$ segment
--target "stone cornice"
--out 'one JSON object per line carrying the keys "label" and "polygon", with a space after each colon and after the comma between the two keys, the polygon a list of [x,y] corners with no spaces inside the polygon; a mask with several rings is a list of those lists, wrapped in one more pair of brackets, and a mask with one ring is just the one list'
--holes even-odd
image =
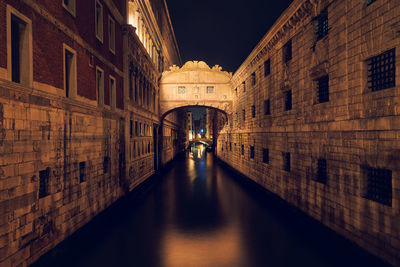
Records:
{"label": "stone cornice", "polygon": [[286,35],[289,30],[297,26],[302,19],[308,14],[312,14],[312,9],[314,5],[311,0],[295,0],[284,12],[268,32],[263,38],[257,45],[235,73],[233,77],[233,81],[239,80],[239,82],[247,77],[241,77],[242,73],[246,73],[246,69],[250,68],[254,68],[255,65],[259,65],[259,61],[267,55],[276,45],[282,37]]}

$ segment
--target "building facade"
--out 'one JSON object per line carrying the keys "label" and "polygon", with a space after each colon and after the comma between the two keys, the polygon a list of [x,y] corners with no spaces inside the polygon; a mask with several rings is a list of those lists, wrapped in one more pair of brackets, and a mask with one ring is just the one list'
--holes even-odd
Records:
{"label": "building facade", "polygon": [[233,110],[231,120],[218,137],[217,154],[223,161],[297,208],[376,255],[395,265],[400,267],[400,226],[399,222],[400,202],[399,110],[400,88],[399,84],[400,2],[381,0],[340,0],[330,1],[296,0],[281,16],[233,76]]}
{"label": "building facade", "polygon": [[[173,64],[180,64],[180,57],[165,1],[92,0],[88,1],[64,0],[22,0],[0,0],[0,204],[0,265],[5,266],[27,265],[33,262],[151,175],[163,164],[172,159],[179,150],[180,139],[176,138],[169,142],[162,142],[163,131],[172,134],[182,127],[179,114],[173,114],[162,122],[159,113],[159,90],[158,81],[163,70]],[[132,6],[139,17],[140,29],[130,25]],[[167,159],[162,157],[163,150],[170,151]]]}

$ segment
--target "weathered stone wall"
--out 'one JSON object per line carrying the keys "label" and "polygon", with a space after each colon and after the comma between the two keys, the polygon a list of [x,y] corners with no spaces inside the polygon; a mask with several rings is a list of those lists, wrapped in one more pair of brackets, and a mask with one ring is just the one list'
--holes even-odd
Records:
{"label": "weathered stone wall", "polygon": [[[123,150],[124,140],[124,119],[117,113],[109,111],[104,112],[71,100],[66,101],[44,94],[27,92],[25,88],[1,81],[0,88],[0,119],[1,135],[0,148],[1,152],[0,173],[0,259],[2,266],[15,266],[21,263],[31,263],[46,251],[82,226],[124,194],[124,185],[132,181],[124,176],[120,168],[120,154]],[[43,196],[38,196],[43,189]]]}
{"label": "weathered stone wall", "polygon": [[[399,38],[400,20],[400,2],[378,0],[367,5],[366,1],[338,0],[333,1],[294,1],[235,74],[233,78],[235,86],[231,125],[225,127],[218,139],[217,155],[225,162],[280,197],[377,256],[396,266],[400,266],[400,149],[399,145],[400,127],[400,110],[398,106],[400,98]],[[372,92],[367,83],[368,67],[367,60],[395,47],[396,68],[395,72],[396,86]],[[391,186],[385,194],[391,201],[391,205],[368,199],[366,191],[373,185],[368,185],[368,168],[385,169],[391,171]],[[327,8],[329,28],[328,34],[317,41],[315,30],[318,17]],[[329,101],[320,103],[317,79],[329,74]],[[319,159],[326,159],[326,182],[319,179],[318,164]],[[284,62],[285,43],[292,42],[292,58]],[[290,89],[292,93],[292,109],[285,110],[286,93]],[[285,170],[287,153],[290,153],[290,171]],[[265,101],[270,99],[270,114],[266,114]],[[270,59],[270,73],[266,72],[264,62]],[[264,149],[269,149],[268,160],[263,157]]]}

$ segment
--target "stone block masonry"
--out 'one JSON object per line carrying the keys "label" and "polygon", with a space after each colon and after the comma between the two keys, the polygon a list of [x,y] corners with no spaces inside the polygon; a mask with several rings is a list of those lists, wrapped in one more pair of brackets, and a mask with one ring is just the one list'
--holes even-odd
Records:
{"label": "stone block masonry", "polygon": [[393,265],[400,266],[400,171],[399,123],[400,75],[399,69],[400,55],[400,1],[369,1],[340,0],[330,1],[318,1],[296,0],[285,12],[261,41],[234,75],[234,99],[232,117],[229,124],[221,132],[218,138],[217,154],[220,159],[307,214]]}
{"label": "stone block masonry", "polygon": [[72,100],[64,101],[59,98],[35,94],[28,94],[24,88],[5,82],[1,82],[0,91],[8,91],[8,97],[0,97],[1,154],[0,171],[0,260],[4,266],[16,266],[22,263],[31,263],[46,251],[89,221],[124,194],[123,185],[133,182],[120,171],[121,136],[123,119],[115,112],[101,112],[95,108],[83,105]]}

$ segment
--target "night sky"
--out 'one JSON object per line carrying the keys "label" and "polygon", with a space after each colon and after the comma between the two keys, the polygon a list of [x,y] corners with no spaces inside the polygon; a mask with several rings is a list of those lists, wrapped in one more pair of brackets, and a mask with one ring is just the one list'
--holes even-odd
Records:
{"label": "night sky", "polygon": [[231,72],[235,72],[282,13],[290,4],[292,0],[178,0],[167,0],[172,22],[175,32],[183,63],[190,60],[200,60],[204,61],[211,67],[217,64],[223,67],[223,69]]}

